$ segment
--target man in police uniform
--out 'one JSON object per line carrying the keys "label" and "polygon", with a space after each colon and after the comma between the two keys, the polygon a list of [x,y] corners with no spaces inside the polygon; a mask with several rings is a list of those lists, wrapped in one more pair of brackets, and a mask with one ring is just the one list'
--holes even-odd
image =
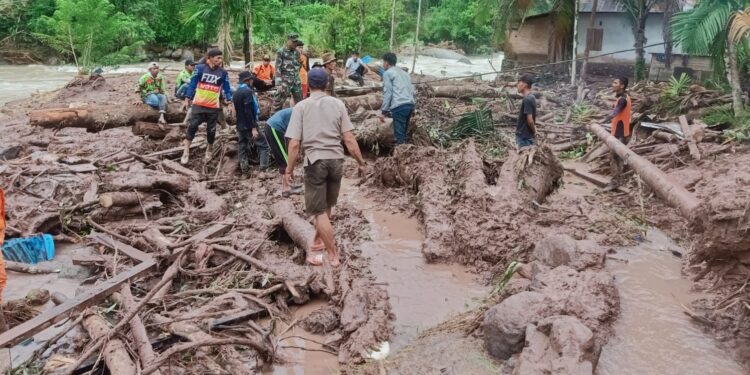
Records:
{"label": "man in police uniform", "polygon": [[293,100],[292,106],[302,100],[302,95],[300,73],[301,66],[300,59],[300,55],[297,49],[297,43],[298,39],[297,35],[289,35],[286,46],[277,51],[276,64],[277,75],[276,76],[276,84],[277,92],[274,98],[274,110],[277,111],[283,108],[285,102],[292,96]]}

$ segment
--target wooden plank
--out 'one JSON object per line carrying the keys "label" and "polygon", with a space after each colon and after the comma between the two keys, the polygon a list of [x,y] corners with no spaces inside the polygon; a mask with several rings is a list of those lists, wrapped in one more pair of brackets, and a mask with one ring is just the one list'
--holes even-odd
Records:
{"label": "wooden plank", "polygon": [[261,318],[267,316],[268,312],[265,308],[259,307],[261,308],[252,309],[222,317],[216,319],[212,321],[210,325],[211,330],[221,330],[223,326],[227,326],[236,324],[244,322],[251,319]]}
{"label": "wooden plank", "polygon": [[171,160],[166,159],[162,161],[162,165],[166,168],[178,173],[185,175],[196,181],[200,179],[200,174],[197,172],[189,169]]}
{"label": "wooden plank", "polygon": [[691,155],[694,160],[698,161],[702,158],[696,142],[695,141],[692,136],[692,131],[685,116],[681,115],[679,118],[680,126],[683,134],[688,143],[688,147]]}
{"label": "wooden plank", "polygon": [[[583,179],[593,184],[598,187],[602,188],[606,187],[609,183],[606,178],[606,177],[599,175],[578,170],[574,168],[565,168],[565,172],[566,171],[570,172]],[[627,188],[621,186],[616,189],[625,193],[630,193],[630,190]]]}
{"label": "wooden plank", "polygon": [[53,308],[43,312],[39,315],[1,334],[0,335],[0,347],[11,347],[23,341],[50,326],[68,317],[72,314],[80,311],[99,302],[107,297],[120,287],[121,284],[139,276],[144,273],[153,269],[156,263],[151,259],[136,266],[105,281],[93,288],[86,290],[81,294]]}
{"label": "wooden plank", "polygon": [[180,242],[169,246],[174,251],[170,257],[170,260],[174,259],[187,248],[187,245],[226,234],[234,225],[234,219],[227,219],[229,222],[216,223],[202,230],[186,240]]}
{"label": "wooden plank", "polygon": [[87,237],[100,244],[122,252],[134,259],[138,260],[142,262],[150,260],[153,261],[152,256],[129,245],[119,241],[115,239],[111,236],[106,234],[100,233],[95,232]]}

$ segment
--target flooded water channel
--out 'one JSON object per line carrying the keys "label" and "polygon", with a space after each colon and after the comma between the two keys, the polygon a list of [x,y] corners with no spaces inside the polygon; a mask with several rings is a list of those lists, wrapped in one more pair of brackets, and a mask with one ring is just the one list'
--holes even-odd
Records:
{"label": "flooded water channel", "polygon": [[736,375],[748,373],[731,359],[731,354],[719,348],[713,338],[703,333],[698,325],[694,324],[684,312],[682,305],[689,306],[690,302],[701,296],[690,291],[692,282],[681,276],[681,261],[671,251],[686,252],[659,230],[649,230],[645,241],[637,246],[618,251],[615,257],[625,261],[608,260],[607,267],[614,276],[621,299],[621,311],[614,328],[615,334],[603,348],[597,370],[598,375],[649,374],[672,375],[697,374]]}

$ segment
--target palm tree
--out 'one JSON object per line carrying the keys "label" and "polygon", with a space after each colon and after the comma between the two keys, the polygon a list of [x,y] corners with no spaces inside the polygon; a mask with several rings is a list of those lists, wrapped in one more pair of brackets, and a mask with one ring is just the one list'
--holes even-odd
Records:
{"label": "palm tree", "polygon": [[[561,61],[570,56],[573,30],[573,21],[577,0],[481,0],[481,6],[488,11],[482,13],[482,17],[492,17],[496,32],[495,39],[501,41],[505,39],[507,31],[512,22],[523,22],[528,15],[549,13],[552,24],[552,34],[549,39],[548,50],[548,61],[553,62]],[[480,19],[479,22],[483,22],[487,19]]]}
{"label": "palm tree", "polygon": [[725,71],[732,90],[733,108],[735,114],[739,114],[744,108],[741,89],[738,62],[738,48],[746,49],[745,43],[737,43],[745,37],[750,27],[750,15],[747,8],[750,2],[743,0],[701,0],[695,8],[674,14],[672,24],[672,32],[675,42],[681,45],[682,50],[688,53],[711,56],[713,59],[714,71],[719,72]]}
{"label": "palm tree", "polygon": [[[243,29],[243,51],[245,63],[250,63],[253,61],[252,40],[252,20],[253,0],[216,0],[214,1],[205,1],[197,3],[195,9],[190,9],[187,22],[197,22],[205,20],[217,20],[218,25],[217,36],[217,40],[224,53],[225,59],[230,62],[234,47],[231,37],[231,33],[233,25],[242,25]],[[208,24],[206,26],[212,26]]]}
{"label": "palm tree", "polygon": [[645,56],[645,47],[647,40],[645,32],[647,19],[652,9],[660,0],[617,0],[631,18],[633,34],[634,34],[636,52],[635,73],[635,80],[639,81],[646,78],[645,65],[646,67]]}

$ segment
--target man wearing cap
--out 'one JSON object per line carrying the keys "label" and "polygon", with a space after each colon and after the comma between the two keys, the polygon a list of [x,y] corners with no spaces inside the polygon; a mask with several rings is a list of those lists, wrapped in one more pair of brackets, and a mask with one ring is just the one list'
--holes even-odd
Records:
{"label": "man wearing cap", "polygon": [[164,116],[167,110],[166,81],[160,71],[159,63],[153,62],[148,65],[148,73],[144,74],[139,80],[138,89],[137,91],[140,95],[142,101],[153,108],[158,109],[160,113],[159,124],[165,124],[166,121]]}
{"label": "man wearing cap", "polygon": [[307,213],[314,216],[316,233],[311,242],[311,253],[307,253],[307,262],[313,265],[322,265],[323,255],[315,251],[326,250],[330,264],[335,267],[340,264],[337,248],[335,242],[333,229],[330,219],[332,207],[336,204],[343,174],[343,164],[345,157],[342,140],[349,152],[358,162],[360,175],[364,175],[365,163],[355,138],[352,133],[353,127],[343,102],[322,92],[328,84],[328,75],[324,69],[316,68],[310,71],[308,78],[312,96],[294,106],[286,137],[290,138],[288,160],[285,176],[287,183],[291,183],[300,148],[304,151],[304,162],[305,205]]}
{"label": "man wearing cap", "polygon": [[228,101],[232,101],[232,94],[227,72],[222,67],[223,59],[222,52],[216,48],[207,53],[206,63],[197,66],[191,78],[190,83],[185,95],[185,104],[189,105],[191,99],[193,103],[192,113],[187,131],[181,163],[186,165],[189,160],[190,145],[200,125],[205,122],[207,126],[207,145],[205,158],[206,162],[211,159],[213,152],[213,145],[215,140],[216,126],[222,107],[221,94]]}
{"label": "man wearing cap", "polygon": [[356,82],[361,86],[365,85],[364,84],[364,75],[367,70],[366,66],[359,58],[359,52],[353,51],[350,58],[346,61],[344,74],[346,75],[341,78],[348,78]]}
{"label": "man wearing cap", "polygon": [[249,160],[251,144],[249,139],[257,140],[259,136],[257,122],[259,111],[258,104],[253,89],[248,85],[252,83],[253,78],[251,72],[244,71],[239,74],[239,86],[232,99],[237,117],[238,151],[238,155],[241,173],[246,176],[249,175],[250,169]]}
{"label": "man wearing cap", "polygon": [[190,81],[190,79],[197,63],[189,59],[185,61],[185,67],[178,75],[175,84],[175,97],[181,100],[185,100],[185,91],[186,91]]}
{"label": "man wearing cap", "polygon": [[292,96],[294,105],[302,100],[301,82],[299,73],[301,68],[300,55],[297,49],[297,43],[298,39],[297,35],[289,35],[286,46],[277,51],[276,66],[278,73],[276,80],[277,93],[274,97],[274,110],[278,111],[283,107],[285,102]]}
{"label": "man wearing cap", "polygon": [[329,76],[329,81],[325,91],[329,96],[335,97],[335,79],[336,59],[334,53],[325,53],[322,57],[323,62],[323,66]]}
{"label": "man wearing cap", "polygon": [[535,123],[537,110],[535,96],[531,93],[531,89],[533,82],[532,76],[528,74],[524,74],[518,79],[517,86],[518,93],[522,96],[522,101],[518,118],[516,130],[516,139],[518,150],[535,145],[536,125]]}
{"label": "man wearing cap", "polygon": [[414,107],[416,94],[410,78],[409,74],[396,66],[397,58],[394,53],[388,52],[383,57],[383,67],[385,71],[383,75],[383,103],[381,109],[380,119],[384,122],[384,117],[387,115],[393,118],[393,122],[394,134],[397,144],[406,144],[408,136],[408,126]]}
{"label": "man wearing cap", "polygon": [[300,57],[300,62],[301,66],[300,71],[300,76],[302,95],[303,98],[307,98],[309,93],[308,82],[308,71],[310,70],[308,57],[304,51],[304,45],[305,45],[303,41],[297,41],[297,49],[299,53]]}
{"label": "man wearing cap", "polygon": [[264,92],[269,90],[274,87],[274,78],[276,74],[276,70],[270,63],[270,55],[264,55],[263,59],[261,64],[254,67],[253,72],[254,75],[253,86],[258,92]]}

